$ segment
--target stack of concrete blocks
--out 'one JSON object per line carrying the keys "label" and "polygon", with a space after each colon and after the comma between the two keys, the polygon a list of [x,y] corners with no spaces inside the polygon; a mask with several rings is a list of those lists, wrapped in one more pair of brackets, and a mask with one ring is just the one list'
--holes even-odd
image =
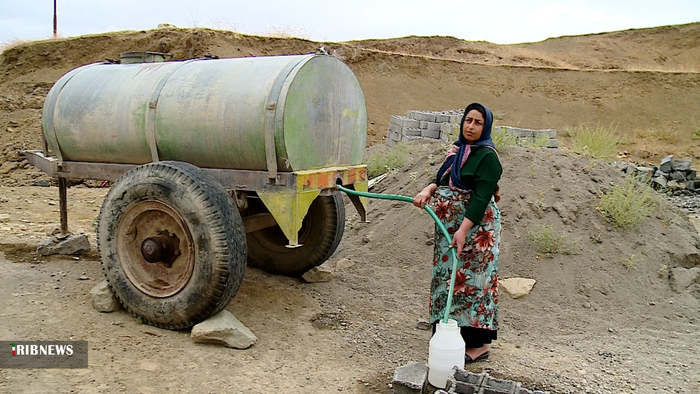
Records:
{"label": "stack of concrete blocks", "polygon": [[522,387],[521,383],[508,380],[495,379],[485,372],[479,374],[470,372],[455,366],[448,377],[445,390],[434,388],[427,379],[428,366],[423,363],[414,362],[398,368],[395,372],[392,382],[393,394],[492,394],[546,394],[546,392],[538,391],[531,391]]}
{"label": "stack of concrete blocks", "polygon": [[[408,110],[406,116],[392,115],[387,133],[386,144],[391,147],[401,142],[406,142],[420,138],[437,139],[448,142],[457,141],[460,131],[460,122],[463,116],[463,110],[439,111],[424,111]],[[496,126],[493,131],[505,129],[506,133],[515,136],[516,142],[532,142],[539,139],[545,133],[549,139],[545,147],[558,148],[558,142],[556,138],[556,130],[551,129],[541,130],[534,130],[504,126]]]}
{"label": "stack of concrete blocks", "polygon": [[544,146],[548,148],[559,148],[558,140],[556,138],[556,129],[548,129],[536,130],[506,126],[495,126],[494,131],[499,131],[504,130],[509,135],[514,136],[517,144],[530,144],[541,139],[546,135],[548,139],[546,144]]}
{"label": "stack of concrete blocks", "polygon": [[631,163],[619,162],[612,164],[617,168],[626,173],[634,176],[646,181],[651,181],[652,185],[657,188],[664,188],[672,191],[681,190],[687,190],[700,192],[700,178],[697,178],[697,170],[691,167],[691,159],[674,159],[672,154],[662,159],[659,167],[653,166],[636,166]]}
{"label": "stack of concrete blocks", "polygon": [[387,133],[386,143],[391,147],[402,141],[407,142],[419,138],[440,139],[447,141],[456,139],[460,122],[463,111],[424,111],[408,110],[407,116],[393,115],[390,118],[390,124]]}

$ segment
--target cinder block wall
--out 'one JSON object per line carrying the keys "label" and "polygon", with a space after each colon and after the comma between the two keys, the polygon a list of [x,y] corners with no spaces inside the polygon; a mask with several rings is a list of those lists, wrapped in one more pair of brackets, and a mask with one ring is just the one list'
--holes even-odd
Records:
{"label": "cinder block wall", "polygon": [[[420,138],[438,139],[444,141],[456,141],[460,132],[460,122],[463,115],[463,110],[429,111],[408,110],[406,116],[396,115],[391,115],[385,143],[391,148],[400,142],[408,142]],[[550,138],[546,147],[558,148],[558,142],[556,138],[556,130],[552,129],[540,130],[525,129],[508,126],[496,126],[493,131],[505,129],[506,133],[515,136],[517,141],[533,141],[545,134]]]}

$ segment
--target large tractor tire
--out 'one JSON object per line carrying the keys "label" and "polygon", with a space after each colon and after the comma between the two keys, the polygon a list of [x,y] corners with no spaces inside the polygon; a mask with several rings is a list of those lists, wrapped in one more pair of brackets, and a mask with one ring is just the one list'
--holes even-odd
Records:
{"label": "large tractor tire", "polygon": [[232,200],[219,182],[197,167],[187,163],[167,161],[147,164],[132,169],[117,180],[107,195],[102,206],[98,229],[98,241],[103,271],[115,296],[127,310],[150,325],[170,329],[184,329],[205,320],[225,308],[239,289],[245,272],[246,258],[245,234],[241,217]]}
{"label": "large tractor tire", "polygon": [[[313,201],[303,221],[299,234],[299,242],[303,246],[295,248],[287,248],[288,241],[279,226],[271,227],[252,232],[247,234],[248,260],[251,266],[260,268],[270,273],[291,276],[299,276],[312,268],[322,264],[331,256],[338,246],[343,235],[345,223],[345,212],[342,197],[339,192],[335,192],[330,196],[319,196]],[[266,211],[265,206],[256,206],[256,212]]]}

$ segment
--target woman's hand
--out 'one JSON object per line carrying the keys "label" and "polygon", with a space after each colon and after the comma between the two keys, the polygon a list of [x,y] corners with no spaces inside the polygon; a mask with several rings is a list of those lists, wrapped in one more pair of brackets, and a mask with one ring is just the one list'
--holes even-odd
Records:
{"label": "woman's hand", "polygon": [[414,197],[413,204],[417,207],[423,209],[426,204],[429,204],[432,196],[437,187],[434,183],[427,186],[420,192]]}
{"label": "woman's hand", "polygon": [[452,241],[449,247],[455,247],[457,248],[456,252],[458,257],[460,256],[466,242],[466,236],[469,231],[473,225],[473,223],[469,218],[465,218],[460,226],[460,228],[454,233],[452,237]]}

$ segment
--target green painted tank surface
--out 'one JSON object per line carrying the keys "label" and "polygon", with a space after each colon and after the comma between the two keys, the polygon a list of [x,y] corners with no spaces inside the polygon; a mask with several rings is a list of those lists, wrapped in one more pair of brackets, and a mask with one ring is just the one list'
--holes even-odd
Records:
{"label": "green painted tank surface", "polygon": [[367,119],[364,95],[354,74],[342,61],[327,55],[306,55],[131,64],[92,64],[75,69],[59,79],[47,96],[43,111],[43,129],[50,150],[63,161],[140,164],[158,160],[174,160],[185,161],[201,167],[247,170],[292,171],[360,164],[366,143]]}

